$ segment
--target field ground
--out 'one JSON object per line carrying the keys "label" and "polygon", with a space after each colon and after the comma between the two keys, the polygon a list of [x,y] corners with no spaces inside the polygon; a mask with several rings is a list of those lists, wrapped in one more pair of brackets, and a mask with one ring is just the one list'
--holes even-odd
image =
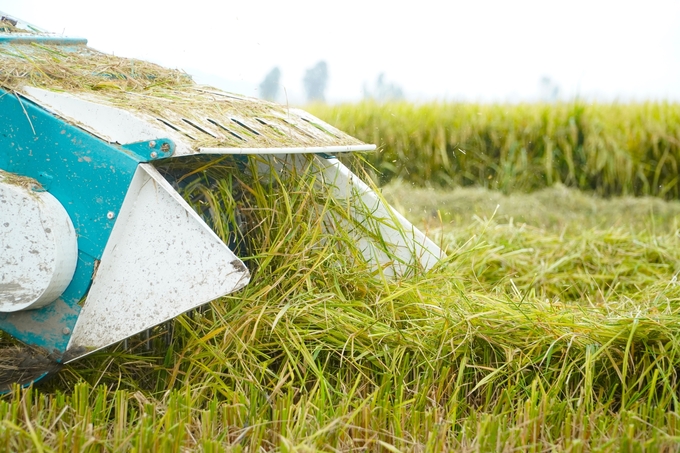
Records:
{"label": "field ground", "polygon": [[256,271],[253,286],[213,304],[211,309],[177,319],[172,341],[166,345],[160,333],[151,352],[118,347],[79,361],[36,389],[18,390],[0,399],[0,449],[7,451],[153,451],[252,451],[447,451],[679,451],[680,283],[680,203],[648,198],[601,199],[559,186],[528,194],[505,195],[483,189],[429,190],[396,183],[384,189],[385,197],[450,250],[450,256],[439,268],[426,275],[389,283],[360,269],[325,269],[323,262],[291,241],[262,245],[271,251],[258,257],[261,270],[273,271],[264,264],[284,249],[291,262],[277,261],[274,274],[266,277]]}
{"label": "field ground", "polygon": [[631,233],[645,231],[651,234],[662,234],[673,233],[680,228],[680,202],[667,202],[655,197],[621,197],[605,198],[589,195],[583,192],[558,185],[531,193],[517,193],[507,194],[482,188],[458,188],[451,190],[418,187],[402,182],[394,182],[383,189],[383,194],[389,202],[413,222],[423,227],[443,225],[445,230],[455,230],[479,223],[479,219],[493,219],[495,223],[504,224],[508,223],[521,224],[559,234],[565,229],[576,228],[580,231],[587,229],[607,230],[612,229],[621,229]]}

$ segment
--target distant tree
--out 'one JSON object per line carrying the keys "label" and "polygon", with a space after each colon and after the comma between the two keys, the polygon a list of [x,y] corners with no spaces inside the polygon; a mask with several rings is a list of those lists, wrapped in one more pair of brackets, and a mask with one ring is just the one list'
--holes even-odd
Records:
{"label": "distant tree", "polygon": [[541,101],[548,102],[553,102],[557,101],[559,94],[560,90],[559,85],[555,82],[548,76],[543,76],[539,82],[539,96]]}
{"label": "distant tree", "polygon": [[384,72],[381,72],[376,79],[376,80],[372,89],[364,85],[364,98],[374,100],[378,102],[384,102],[404,99],[403,89],[399,86],[392,82],[387,81]]}
{"label": "distant tree", "polygon": [[271,101],[275,101],[277,99],[280,85],[281,70],[277,67],[272,68],[259,85],[260,97],[267,100]]}
{"label": "distant tree", "polygon": [[326,61],[319,61],[315,66],[307,70],[304,77],[303,82],[307,97],[308,102],[312,102],[316,101],[323,102],[325,101],[325,93],[328,82],[328,67]]}

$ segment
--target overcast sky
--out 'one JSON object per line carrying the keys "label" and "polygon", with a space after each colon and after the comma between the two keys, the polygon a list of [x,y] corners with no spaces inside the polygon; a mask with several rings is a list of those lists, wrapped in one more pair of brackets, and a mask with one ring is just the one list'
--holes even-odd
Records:
{"label": "overcast sky", "polygon": [[269,70],[278,65],[282,72],[282,85],[291,104],[304,102],[302,79],[306,70],[322,59],[328,63],[330,78],[326,98],[332,102],[357,100],[363,96],[362,86],[373,84],[378,74],[384,72],[387,80],[399,85],[411,100],[443,99],[469,101],[532,101],[541,96],[541,78],[548,77],[560,90],[561,99],[582,98],[604,100],[680,99],[680,0],[617,1],[613,0],[580,0],[558,1],[538,0],[432,1],[403,2],[378,0],[314,1],[310,0],[266,1],[183,1],[114,0],[107,2],[88,0],[0,0],[0,10],[51,31],[88,38],[91,47],[124,56],[145,59],[192,73],[198,81],[256,97],[258,86]]}

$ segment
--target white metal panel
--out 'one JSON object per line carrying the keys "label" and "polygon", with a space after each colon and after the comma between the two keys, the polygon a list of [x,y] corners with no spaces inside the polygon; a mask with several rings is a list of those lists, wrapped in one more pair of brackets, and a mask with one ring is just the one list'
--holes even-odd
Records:
{"label": "white metal panel", "polygon": [[85,348],[90,352],[121,340],[177,316],[182,313],[241,288],[249,282],[249,273],[244,265],[159,173],[152,165],[140,164],[126,196],[70,341],[69,349]]}
{"label": "white metal panel", "polygon": [[[329,192],[338,202],[343,203],[352,218],[351,222],[334,216],[333,221],[336,228],[341,228],[353,236],[365,259],[377,268],[382,268],[385,275],[392,277],[406,275],[415,268],[428,270],[444,257],[444,252],[423,233],[397,212],[356,175],[337,159],[328,159],[315,155],[311,165],[320,192]],[[273,165],[280,172],[290,172],[294,169],[297,174],[303,174],[310,162],[304,155],[264,155],[258,167],[258,173],[265,178]]]}
{"label": "white metal panel", "polygon": [[306,147],[234,147],[230,148],[222,147],[217,148],[203,147],[197,151],[193,150],[188,138],[184,134],[156,126],[153,119],[133,114],[129,111],[95,102],[79,95],[57,92],[27,86],[21,89],[24,96],[51,112],[77,125],[98,137],[110,143],[125,144],[169,138],[176,144],[175,157],[192,154],[290,154],[323,153],[331,154],[347,152],[375,151],[376,146],[372,144]]}
{"label": "white metal panel", "polygon": [[0,312],[12,312],[22,310],[39,308],[57,299],[66,288],[72,279],[77,263],[77,236],[68,214],[56,198],[47,192],[35,192],[32,188],[34,180],[0,171]]}
{"label": "white metal panel", "polygon": [[361,250],[365,257],[384,268],[387,275],[405,275],[416,263],[426,270],[432,268],[444,255],[443,251],[423,233],[385,202],[364,182],[337,159],[326,159],[319,156],[315,156],[319,163],[323,182],[338,200],[345,200],[356,223],[370,232],[379,232],[382,240],[376,241],[361,232],[362,228],[347,228],[354,235]]}
{"label": "white metal panel", "polygon": [[376,149],[376,145],[370,144],[365,145],[332,146],[312,147],[283,147],[261,148],[209,148],[203,147],[198,149],[201,154],[243,154],[247,155],[268,154],[313,154],[320,153],[331,154],[349,152],[361,152],[372,151]]}
{"label": "white metal panel", "polygon": [[22,88],[22,93],[29,99],[48,110],[81,127],[96,136],[110,143],[127,144],[164,138],[170,138],[176,145],[175,155],[195,154],[182,135],[156,127],[148,121],[122,109],[105,105],[87,100],[72,94],[50,91],[34,87],[27,86]]}

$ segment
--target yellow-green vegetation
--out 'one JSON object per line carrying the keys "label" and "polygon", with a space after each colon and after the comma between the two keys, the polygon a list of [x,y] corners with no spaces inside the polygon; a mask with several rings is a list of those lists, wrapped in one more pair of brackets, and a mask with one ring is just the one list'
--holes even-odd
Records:
{"label": "yellow-green vegetation", "polygon": [[[113,348],[74,363],[38,389],[16,390],[0,400],[0,449],[7,451],[350,451],[676,451],[680,436],[678,393],[680,361],[680,311],[678,203],[646,199],[604,200],[565,189],[508,197],[477,189],[451,193],[414,190],[403,186],[390,186],[384,192],[448,248],[448,258],[428,273],[391,281],[370,270],[345,232],[330,233],[324,223],[339,208],[302,175],[292,180],[257,181],[247,177],[242,167],[225,160],[207,169],[210,179],[193,181],[184,188],[187,199],[219,213],[238,206],[253,282],[242,291],[213,302],[209,309],[177,318],[169,344],[160,330],[150,352],[130,341],[131,349]],[[237,220],[227,215],[214,222],[220,235],[231,238],[225,226]],[[437,196],[439,205],[423,216],[421,207]]]}
{"label": "yellow-green vegetation", "polygon": [[366,102],[333,106],[315,105],[308,107],[312,113],[367,142],[378,144],[381,150],[368,159],[379,171],[382,184],[396,177],[419,185],[462,186],[476,185],[506,191],[533,190],[559,183],[605,195],[650,195],[672,198],[680,197],[680,181],[678,177],[680,153],[680,105],[669,103],[607,104],[590,104],[575,102],[556,104],[484,105],[449,103],[434,103],[418,105],[403,102],[380,104]]}

